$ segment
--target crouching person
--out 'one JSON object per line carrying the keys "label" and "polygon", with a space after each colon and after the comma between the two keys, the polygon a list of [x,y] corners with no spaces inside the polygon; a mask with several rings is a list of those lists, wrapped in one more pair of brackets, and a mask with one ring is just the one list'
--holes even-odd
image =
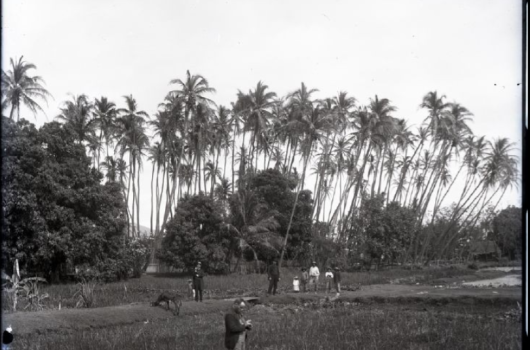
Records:
{"label": "crouching person", "polygon": [[225,337],[225,348],[231,350],[246,350],[247,330],[251,330],[252,326],[250,320],[245,320],[243,316],[243,311],[245,308],[245,303],[243,299],[236,299],[232,307],[232,310],[225,315],[225,326],[226,330]]}

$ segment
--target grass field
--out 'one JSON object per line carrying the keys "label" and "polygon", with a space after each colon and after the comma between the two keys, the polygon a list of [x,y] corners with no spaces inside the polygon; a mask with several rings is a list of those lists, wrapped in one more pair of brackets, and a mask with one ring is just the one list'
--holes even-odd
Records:
{"label": "grass field", "polygon": [[[463,265],[444,267],[433,267],[421,270],[398,268],[369,272],[342,273],[342,285],[345,290],[362,286],[393,283],[398,284],[447,284],[455,280],[466,280],[494,278],[503,274],[496,271],[478,272]],[[146,302],[154,300],[162,290],[175,290],[186,296],[188,276],[173,276],[169,275],[161,276],[146,275],[139,279],[131,279],[127,281],[96,285],[94,292],[94,307],[101,307],[123,305],[135,302]],[[260,296],[266,291],[268,285],[267,276],[263,274],[251,274],[245,275],[233,274],[228,276],[206,276],[204,298],[216,299],[237,296]],[[75,294],[79,287],[75,284],[60,284],[42,287],[41,293],[47,293],[49,297],[43,300],[44,309],[69,308],[74,308],[79,299]],[[286,269],[282,270],[279,286],[280,293],[292,290],[292,279],[301,272],[297,269]],[[4,312],[12,312],[11,303],[3,297],[2,307]],[[21,299],[18,310],[24,310],[25,304]],[[324,289],[323,280],[320,287]]]}
{"label": "grass field", "polygon": [[[277,308],[258,305],[248,311],[247,317],[253,320],[254,328],[249,335],[249,349],[393,349],[521,349],[521,324],[517,317],[505,317],[505,310],[493,308],[461,308],[449,311],[441,308],[431,308],[427,311],[421,307],[407,308],[389,305],[380,305],[374,308],[354,305],[331,308],[295,308],[291,307]],[[33,335],[20,340],[17,344],[17,349],[65,350],[69,349],[98,350],[125,349],[223,349],[224,324],[222,313],[215,313],[177,317],[170,320],[144,324],[138,324],[64,334]]]}
{"label": "grass field", "polygon": [[[411,299],[407,302],[398,300],[370,303],[343,302],[327,304],[293,302],[287,295],[251,308],[246,315],[253,321],[254,329],[250,332],[248,349],[410,349],[521,349],[521,311],[511,303],[492,302],[449,304],[431,303],[429,299]],[[84,329],[56,329],[51,332],[33,332],[19,336],[13,349],[47,350],[68,349],[104,350],[123,349],[223,349],[224,323],[223,310],[207,304],[188,303],[180,316],[125,323],[98,324]],[[397,284],[446,285],[470,280],[496,277],[505,273],[497,271],[479,271],[462,266],[451,266],[414,270],[402,268],[372,272],[342,273],[344,287]],[[185,294],[188,276],[157,276],[148,275],[124,282],[98,285],[95,290],[95,308],[150,302],[163,290],[178,290]],[[263,295],[267,286],[266,275],[234,275],[227,276],[205,276],[206,298],[217,299],[226,297]],[[47,310],[57,310],[60,302],[62,308],[74,308],[76,300],[73,296],[77,288],[75,284],[50,285],[42,290],[50,295],[45,305]],[[292,279],[298,270],[283,268],[279,291],[290,291]],[[111,315],[127,305],[106,311]],[[142,305],[152,312],[167,312]],[[370,286],[363,292],[370,294]],[[80,311],[76,317],[86,315]]]}

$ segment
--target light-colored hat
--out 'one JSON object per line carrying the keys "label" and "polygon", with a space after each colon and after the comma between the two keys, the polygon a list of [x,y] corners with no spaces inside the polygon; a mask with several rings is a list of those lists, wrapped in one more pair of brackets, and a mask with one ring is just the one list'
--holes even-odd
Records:
{"label": "light-colored hat", "polygon": [[7,332],[11,333],[12,331],[12,327],[10,326],[9,325],[6,329]]}

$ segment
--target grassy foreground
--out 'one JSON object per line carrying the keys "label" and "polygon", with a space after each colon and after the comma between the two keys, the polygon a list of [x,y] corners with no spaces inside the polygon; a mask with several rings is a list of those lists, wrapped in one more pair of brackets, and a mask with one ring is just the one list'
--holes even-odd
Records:
{"label": "grassy foreground", "polygon": [[[393,349],[521,349],[521,324],[517,317],[507,318],[504,310],[484,309],[455,310],[448,312],[441,309],[415,310],[389,305],[373,308],[356,305],[343,306],[335,308],[317,308],[271,307],[259,305],[248,311],[247,317],[253,320],[254,328],[249,335],[249,349]],[[66,350],[71,349],[93,350],[130,349],[223,349],[224,326],[222,312],[208,314],[183,316],[153,323],[139,324],[63,334],[34,335],[18,340],[16,349]]]}

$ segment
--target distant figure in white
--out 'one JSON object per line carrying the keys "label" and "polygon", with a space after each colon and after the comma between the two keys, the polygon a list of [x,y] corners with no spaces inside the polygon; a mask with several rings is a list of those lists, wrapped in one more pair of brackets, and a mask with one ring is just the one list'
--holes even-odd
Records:
{"label": "distant figure in white", "polygon": [[331,268],[327,268],[326,272],[325,273],[326,289],[326,293],[330,293],[331,292],[333,280],[334,276],[332,270],[331,272]]}
{"label": "distant figure in white", "polygon": [[315,287],[314,288],[315,294],[318,290],[318,282],[320,273],[315,261],[313,261],[311,266],[309,270],[309,285],[315,284],[314,285]]}
{"label": "distant figure in white", "polygon": [[300,291],[300,281],[298,277],[299,276],[295,276],[293,280],[293,291],[297,293]]}

